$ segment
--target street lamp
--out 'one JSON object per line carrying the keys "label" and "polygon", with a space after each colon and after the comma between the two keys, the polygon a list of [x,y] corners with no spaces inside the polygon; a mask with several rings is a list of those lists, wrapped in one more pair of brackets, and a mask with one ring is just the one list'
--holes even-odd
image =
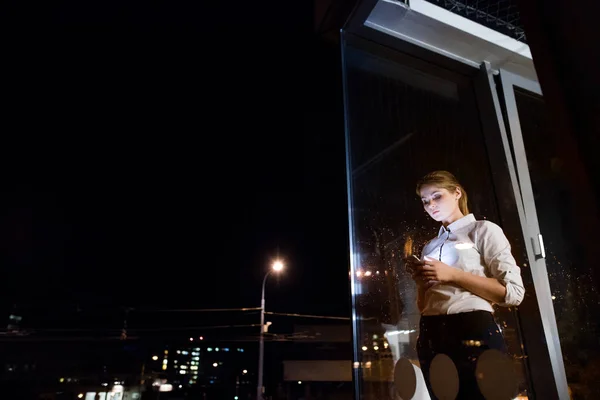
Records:
{"label": "street lamp", "polygon": [[256,400],[263,400],[263,376],[264,354],[264,329],[265,321],[264,323],[265,313],[265,288],[267,279],[269,275],[273,272],[277,273],[283,270],[284,266],[283,262],[277,259],[272,265],[270,269],[266,274],[263,280],[262,288],[261,303],[261,321],[260,325],[259,348],[259,359],[258,374],[257,395]]}

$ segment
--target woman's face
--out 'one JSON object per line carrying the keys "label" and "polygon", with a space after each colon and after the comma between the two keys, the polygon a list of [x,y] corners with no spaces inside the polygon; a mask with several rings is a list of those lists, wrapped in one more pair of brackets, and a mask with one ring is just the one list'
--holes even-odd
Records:
{"label": "woman's face", "polygon": [[430,185],[425,185],[420,189],[421,197],[424,208],[427,212],[435,221],[442,222],[455,219],[455,218],[460,211],[457,200],[460,196],[460,191],[456,190],[453,194],[446,189]]}

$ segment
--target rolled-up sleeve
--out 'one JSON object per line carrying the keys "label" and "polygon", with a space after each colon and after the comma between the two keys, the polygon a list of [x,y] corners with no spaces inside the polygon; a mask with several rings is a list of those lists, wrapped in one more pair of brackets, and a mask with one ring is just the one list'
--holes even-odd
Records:
{"label": "rolled-up sleeve", "polygon": [[523,300],[525,292],[520,270],[511,252],[511,247],[509,242],[501,228],[496,224],[486,221],[480,234],[480,244],[484,261],[490,276],[495,278],[506,287],[506,293],[504,301],[498,305],[507,307],[519,305]]}

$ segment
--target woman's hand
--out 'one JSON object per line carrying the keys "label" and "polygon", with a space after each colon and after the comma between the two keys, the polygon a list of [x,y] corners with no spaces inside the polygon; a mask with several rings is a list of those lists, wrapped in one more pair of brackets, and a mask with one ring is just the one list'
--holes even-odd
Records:
{"label": "woman's hand", "polygon": [[437,283],[451,283],[455,281],[458,270],[440,261],[435,260],[425,256],[424,261],[422,266],[420,266],[416,274],[419,275],[422,280],[426,282],[430,282],[434,281]]}
{"label": "woman's hand", "polygon": [[422,275],[422,269],[424,265],[424,262],[415,258],[410,258],[405,261],[405,266],[407,270],[411,275],[418,287],[425,290],[429,288],[438,282],[430,280],[426,278]]}

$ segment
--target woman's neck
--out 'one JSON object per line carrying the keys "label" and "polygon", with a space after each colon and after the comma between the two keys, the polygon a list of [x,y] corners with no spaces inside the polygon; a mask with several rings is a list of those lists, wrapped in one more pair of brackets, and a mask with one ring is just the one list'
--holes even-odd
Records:
{"label": "woman's neck", "polygon": [[463,213],[459,210],[456,211],[458,212],[453,213],[447,220],[443,221],[442,222],[443,226],[446,228],[451,224],[456,221],[464,217]]}

